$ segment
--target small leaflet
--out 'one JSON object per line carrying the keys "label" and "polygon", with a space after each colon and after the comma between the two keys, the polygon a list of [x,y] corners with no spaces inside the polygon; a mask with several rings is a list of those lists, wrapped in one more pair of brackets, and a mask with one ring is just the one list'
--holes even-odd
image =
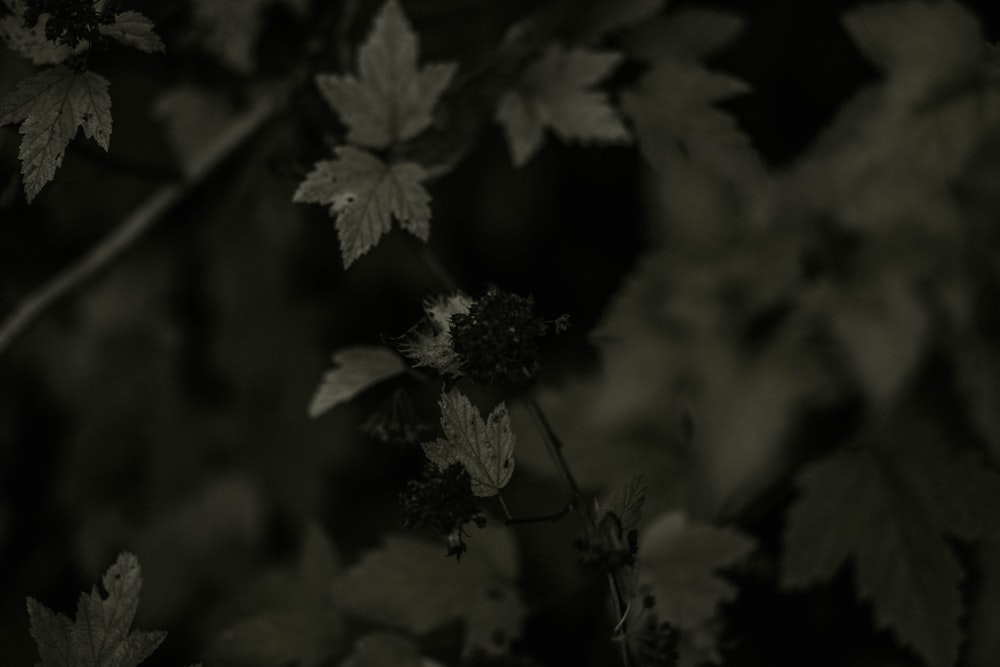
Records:
{"label": "small leaflet", "polygon": [[384,346],[354,346],[341,349],[334,353],[333,358],[334,368],[326,372],[310,403],[308,411],[309,416],[315,418],[335,407],[350,400],[372,386],[406,371],[406,365],[396,353]]}
{"label": "small leaflet", "polygon": [[478,410],[465,395],[453,388],[443,394],[439,403],[442,412],[441,423],[446,437],[423,445],[424,450],[430,460],[443,469],[455,461],[460,462],[472,478],[472,493],[479,497],[493,496],[510,481],[514,467],[513,453],[515,440],[506,403],[501,403],[495,407],[484,422]]}
{"label": "small leaflet", "polygon": [[543,146],[546,127],[562,141],[586,144],[623,145],[631,142],[631,136],[605,93],[591,89],[609,74],[623,61],[621,54],[605,51],[591,51],[583,49],[568,49],[559,45],[552,45],[535,61],[526,68],[517,85],[502,96],[496,112],[496,120],[503,128],[514,165],[520,167],[527,163]]}
{"label": "small leaflet", "polygon": [[358,50],[358,75],[317,74],[316,83],[322,95],[349,129],[347,140],[359,146],[380,149],[417,136],[432,124],[434,109],[458,68],[454,63],[433,64],[418,68],[419,41],[396,0],[388,0],[376,16],[371,33]]}
{"label": "small leaflet", "polygon": [[313,170],[299,186],[293,197],[293,202],[323,204],[329,206],[337,228],[343,260],[346,268],[377,244],[390,229],[394,218],[404,230],[426,242],[430,232],[430,196],[421,184],[427,174],[420,165],[412,162],[386,163],[368,152],[349,146],[335,149],[336,159],[317,162]]}
{"label": "small leaflet", "polygon": [[645,502],[648,489],[648,482],[645,475],[638,475],[622,486],[617,489],[612,499],[611,509],[620,520],[622,532],[625,536],[632,530],[637,529],[641,520],[642,508]]}
{"label": "small leaflet", "polygon": [[134,11],[126,11],[115,15],[113,23],[99,27],[99,32],[124,44],[138,49],[147,53],[165,52],[165,46],[162,40],[153,30],[154,26],[153,22],[141,13]]}
{"label": "small leaflet", "polygon": [[20,82],[17,87],[0,102],[0,125],[21,123],[20,132],[22,136],[19,153],[27,198],[29,203],[53,177],[62,162],[67,145],[81,126],[87,137],[93,138],[103,149],[108,150],[112,130],[111,103],[108,91],[109,81],[90,71],[78,72],[62,65],[56,65]]}

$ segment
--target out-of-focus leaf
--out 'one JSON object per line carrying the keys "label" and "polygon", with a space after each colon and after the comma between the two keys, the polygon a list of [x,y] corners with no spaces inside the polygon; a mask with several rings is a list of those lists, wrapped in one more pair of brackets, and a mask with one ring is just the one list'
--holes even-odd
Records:
{"label": "out-of-focus leaf", "polygon": [[646,21],[629,30],[624,39],[624,48],[634,57],[650,62],[658,62],[671,59],[690,62],[699,62],[712,55],[733,41],[744,25],[744,20],[738,15],[720,9],[692,7],[678,9],[665,16]]}
{"label": "out-of-focus leaf", "polygon": [[967,540],[980,539],[991,530],[990,520],[983,515],[981,508],[1000,504],[1000,480],[972,456],[952,452],[940,443],[920,439],[926,428],[914,428],[907,443],[888,450],[865,449],[842,451],[809,466],[799,478],[804,493],[792,508],[786,530],[782,577],[785,587],[800,588],[828,579],[849,559],[853,564],[858,595],[872,603],[878,626],[890,628],[899,641],[920,654],[932,667],[949,667],[957,661],[962,636],[960,624],[963,608],[959,587],[964,574],[944,536],[949,533]]}
{"label": "out-of-focus leaf", "polygon": [[452,63],[428,65],[418,69],[418,39],[396,0],[388,0],[376,16],[371,33],[358,51],[358,76],[321,74],[316,77],[317,86],[323,96],[349,129],[348,140],[356,145],[372,148],[383,148],[415,137],[432,125],[435,106],[457,70],[457,65]]}
{"label": "out-of-focus leaf", "polygon": [[605,93],[593,90],[594,86],[613,71],[623,61],[620,54],[604,51],[570,50],[554,44],[542,56],[527,67],[517,84],[501,98],[495,118],[503,127],[514,166],[522,166],[542,147],[546,128],[551,129],[561,141],[588,144],[628,144],[631,136]]}
{"label": "out-of-focus leaf", "polygon": [[605,36],[649,19],[663,9],[667,0],[598,0],[586,4],[586,13],[579,21],[579,27],[576,31],[576,41],[586,44],[598,42]]}
{"label": "out-of-focus leaf", "polygon": [[478,532],[460,562],[453,563],[443,558],[441,546],[411,537],[388,536],[382,548],[369,552],[337,582],[334,598],[341,609],[370,621],[422,635],[456,618],[465,622],[464,654],[478,650],[493,654],[503,652],[519,635],[525,609],[514,586],[516,563],[514,545],[507,532],[500,530]]}
{"label": "out-of-focus leaf", "polygon": [[379,632],[366,635],[358,639],[355,643],[353,652],[341,663],[341,667],[444,667],[436,661],[423,656],[418,646],[411,640],[404,636],[395,633]]}
{"label": "out-of-focus leaf", "polygon": [[225,64],[241,74],[250,74],[256,66],[254,50],[262,25],[262,14],[266,5],[280,3],[289,7],[294,11],[301,13],[307,9],[307,0],[198,0],[191,5],[197,33],[204,48],[217,57]]}
{"label": "out-of-focus leaf", "polygon": [[406,365],[397,353],[384,346],[354,346],[337,350],[333,355],[334,368],[326,372],[311,401],[308,412],[311,417],[317,417],[338,405],[348,401],[374,385],[396,376],[406,371]]}
{"label": "out-of-focus leaf", "polygon": [[185,174],[190,175],[196,172],[204,158],[205,147],[230,125],[236,114],[231,102],[221,93],[205,88],[184,84],[168,89],[158,97],[152,111],[164,124],[175,156]]}
{"label": "out-of-focus leaf", "polygon": [[638,560],[640,572],[649,576],[656,599],[656,611],[666,620],[684,630],[696,630],[711,620],[720,604],[735,598],[738,591],[733,585],[719,576],[719,570],[733,565],[750,553],[754,547],[753,540],[733,529],[718,527],[690,520],[682,512],[671,512],[652,521],[641,534]]}

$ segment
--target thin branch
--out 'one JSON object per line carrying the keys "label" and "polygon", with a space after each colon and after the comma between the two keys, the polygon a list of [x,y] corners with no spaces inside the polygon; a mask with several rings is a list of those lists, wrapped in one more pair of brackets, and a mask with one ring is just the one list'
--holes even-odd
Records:
{"label": "thin branch", "polygon": [[185,199],[218,167],[256,132],[278,107],[276,99],[270,97],[258,101],[237,119],[198,155],[188,170],[188,176],[182,181],[165,185],[155,191],[116,228],[76,262],[67,267],[34,292],[28,295],[0,327],[0,354],[39,317],[55,304],[108,266],[178,203]]}

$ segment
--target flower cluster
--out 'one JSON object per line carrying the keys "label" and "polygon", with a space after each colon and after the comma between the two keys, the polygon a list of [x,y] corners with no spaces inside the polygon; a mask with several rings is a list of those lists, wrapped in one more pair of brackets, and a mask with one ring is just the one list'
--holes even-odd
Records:
{"label": "flower cluster", "polygon": [[27,27],[31,28],[37,25],[43,14],[48,16],[45,25],[46,39],[74,48],[83,40],[94,42],[100,38],[99,25],[110,23],[113,19],[113,11],[99,12],[93,0],[25,0],[24,20]]}
{"label": "flower cluster", "polygon": [[375,412],[370,415],[359,427],[362,433],[380,442],[398,445],[415,444],[432,432],[431,426],[421,420],[408,393],[403,388],[397,388],[385,403]]}
{"label": "flower cluster", "polygon": [[[522,297],[499,289],[492,285],[473,303],[466,313],[459,313],[451,316],[451,330],[452,346],[461,359],[461,370],[472,379],[484,384],[521,382],[535,378],[540,370],[537,339],[546,333],[548,326],[546,321],[534,315],[532,297]],[[565,320],[557,320],[557,330],[564,327]]]}
{"label": "flower cluster", "polygon": [[467,523],[474,523],[481,528],[485,526],[486,521],[471,491],[471,481],[468,473],[460,463],[454,463],[442,470],[430,463],[425,468],[420,478],[409,482],[400,496],[404,528],[430,529],[446,537],[449,547],[447,555],[459,558],[467,549],[464,539],[464,528]]}

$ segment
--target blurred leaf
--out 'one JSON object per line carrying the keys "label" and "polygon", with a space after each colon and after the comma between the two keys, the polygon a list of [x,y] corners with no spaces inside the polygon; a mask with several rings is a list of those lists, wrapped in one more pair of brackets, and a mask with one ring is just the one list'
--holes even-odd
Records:
{"label": "blurred leaf", "polygon": [[407,367],[398,354],[385,346],[354,346],[340,349],[333,354],[334,368],[326,372],[310,403],[308,412],[311,417],[317,417],[338,405],[348,401],[374,385],[405,372]]}
{"label": "blurred leaf", "polygon": [[464,654],[480,650],[491,654],[502,652],[518,637],[525,610],[515,587],[516,559],[513,542],[505,530],[486,530],[478,533],[460,562],[447,561],[440,545],[409,537],[387,536],[383,548],[369,552],[336,583],[335,600],[343,610],[372,622],[418,634],[426,633],[452,620],[461,619],[465,625]]}
{"label": "blurred leaf", "polygon": [[998,478],[971,455],[957,455],[939,444],[915,438],[904,447],[889,451],[862,449],[839,452],[810,466],[799,476],[803,494],[791,509],[786,529],[782,581],[786,587],[799,588],[828,579],[849,559],[853,564],[857,594],[872,603],[877,625],[890,628],[901,643],[915,651],[934,667],[954,666],[962,638],[960,622],[963,608],[959,587],[963,573],[944,536],[948,533],[968,540],[980,538],[990,529],[990,520],[983,515],[982,508],[1000,503]]}
{"label": "blurred leaf", "polygon": [[738,589],[718,575],[719,570],[733,565],[751,552],[755,546],[752,539],[730,528],[722,528],[699,522],[690,521],[683,513],[675,511],[656,518],[647,526],[640,537],[638,561],[639,570],[650,578],[656,601],[656,609],[663,619],[686,631],[699,630],[714,617],[719,605],[736,597]]}
{"label": "blurred leaf", "polygon": [[396,0],[388,0],[377,14],[370,35],[358,50],[358,76],[323,74],[317,75],[316,82],[322,95],[349,129],[348,140],[357,145],[372,148],[385,148],[418,135],[432,124],[434,110],[440,97],[449,84],[457,69],[454,63],[428,65],[418,70],[418,39]]}
{"label": "blurred leaf", "polygon": [[238,73],[250,75],[256,66],[254,50],[262,27],[263,10],[265,6],[280,3],[288,6],[299,13],[303,13],[307,8],[307,0],[198,0],[192,4],[195,23],[204,48]]}
{"label": "blurred leaf", "polygon": [[342,614],[334,604],[332,588],[340,569],[339,561],[330,542],[318,526],[311,524],[307,529],[303,546],[296,567],[290,570],[278,570],[257,585],[255,608],[243,619],[227,627],[212,645],[208,655],[212,665],[231,665],[235,667],[271,667],[275,665],[295,664],[301,667],[318,667],[342,650],[345,639]]}
{"label": "blurred leaf", "polygon": [[162,40],[154,31],[154,25],[152,21],[141,13],[134,11],[125,11],[115,15],[113,23],[99,26],[100,33],[127,45],[148,53],[164,52],[166,48]]}
{"label": "blurred leaf", "polygon": [[605,93],[591,90],[601,80],[609,75],[623,61],[620,54],[605,51],[569,50],[553,44],[536,60],[526,68],[517,84],[502,96],[496,114],[496,119],[503,127],[514,166],[522,166],[543,146],[545,128],[551,129],[561,141],[588,144],[628,144],[631,137]]}
{"label": "blurred leaf", "polygon": [[379,632],[363,636],[355,642],[354,651],[341,663],[341,667],[443,667],[439,662],[423,657],[419,647],[411,640],[401,635],[387,632]]}
{"label": "blurred leaf", "polygon": [[52,611],[36,600],[28,597],[27,604],[32,636],[38,645],[41,667],[135,667],[151,655],[166,637],[166,632],[149,632],[130,630],[137,611],[142,581],[138,559],[132,554],[122,553],[101,579],[107,598],[94,587],[90,594],[82,593],[79,598],[75,621]]}
{"label": "blurred leaf", "polygon": [[743,27],[745,21],[739,16],[720,9],[691,7],[678,9],[665,16],[646,21],[629,31],[624,38],[624,46],[628,53],[636,58],[654,63],[672,59],[694,63],[713,55],[733,41]]}
{"label": "blurred leaf", "polygon": [[455,462],[460,462],[470,476],[473,494],[480,497],[489,497],[497,494],[510,480],[514,467],[514,447],[515,441],[506,404],[502,402],[494,408],[484,422],[478,410],[465,395],[456,388],[442,394],[439,404],[442,413],[441,422],[446,437],[421,445],[429,459],[442,470]]}
{"label": "blurred leaf", "polygon": [[411,162],[386,164],[370,153],[348,146],[336,148],[336,159],[318,162],[311,173],[299,185],[293,197],[294,202],[330,205],[330,213],[335,219],[344,263],[346,268],[377,244],[390,229],[393,217],[407,231],[425,242],[430,234],[429,222],[431,214],[429,206],[430,197],[421,183],[427,175],[421,165]]}
{"label": "blurred leaf", "polygon": [[66,147],[81,125],[86,136],[92,138],[106,151],[109,146],[112,127],[111,106],[107,79],[88,71],[76,71],[61,65],[48,68],[21,83],[0,102],[0,124],[21,123],[20,132],[22,136],[18,157],[21,163],[25,189],[29,202],[35,198],[45,184],[52,180],[63,159]]}
{"label": "blurred leaf", "polygon": [[900,101],[915,102],[939,84],[966,78],[980,60],[985,42],[977,17],[968,9],[954,1],[930,2],[908,0],[903,2],[884,2],[854,8],[844,15],[842,20],[847,31],[863,53],[890,76],[889,82]]}
{"label": "blurred leaf", "polygon": [[650,165],[661,171],[682,160],[710,166],[719,173],[740,180],[751,177],[762,168],[749,140],[740,129],[732,116],[714,107],[714,103],[746,93],[749,89],[745,83],[728,75],[711,72],[698,64],[671,59],[664,59],[653,63],[652,69],[641,78],[637,86],[622,94],[622,109],[635,125],[640,150]]}
{"label": "blurred leaf", "polygon": [[586,4],[586,12],[580,22],[580,26],[576,33],[576,41],[585,44],[598,42],[607,35],[644,21],[660,12],[667,3],[667,0],[598,0]]}

